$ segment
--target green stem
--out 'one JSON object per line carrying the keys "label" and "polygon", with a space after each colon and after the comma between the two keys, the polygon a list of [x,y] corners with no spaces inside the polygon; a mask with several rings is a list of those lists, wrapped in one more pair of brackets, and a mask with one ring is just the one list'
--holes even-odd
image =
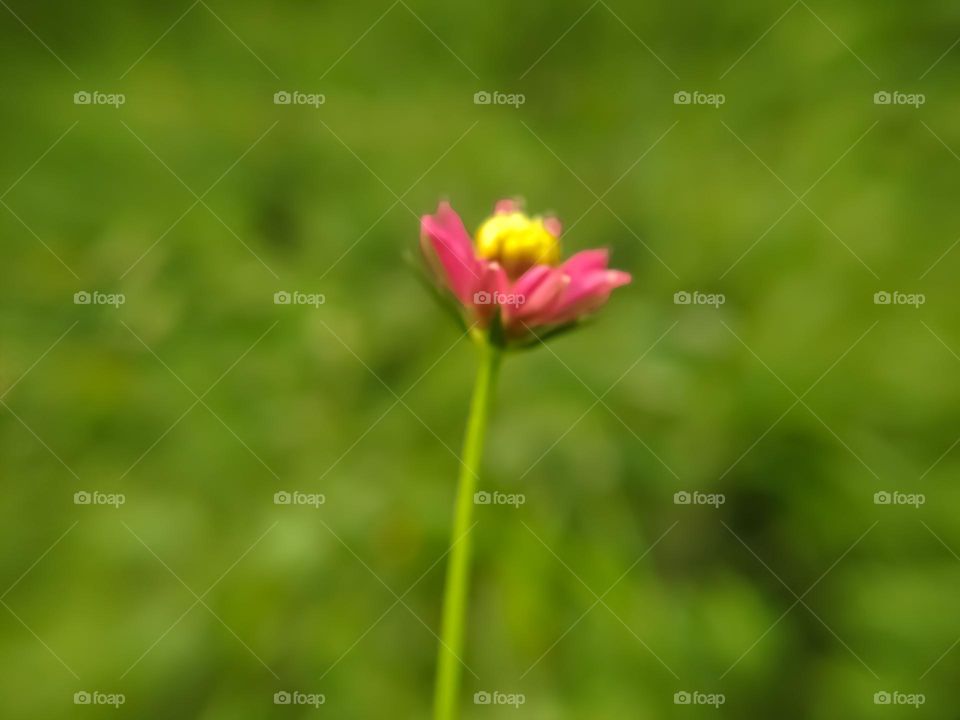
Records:
{"label": "green stem", "polygon": [[435,694],[434,720],[456,720],[459,714],[459,696],[465,628],[465,620],[469,581],[470,560],[472,546],[470,533],[476,488],[492,394],[502,352],[486,338],[480,344],[481,356],[473,393],[465,436],[459,476],[454,518],[444,591],[441,633],[438,654]]}

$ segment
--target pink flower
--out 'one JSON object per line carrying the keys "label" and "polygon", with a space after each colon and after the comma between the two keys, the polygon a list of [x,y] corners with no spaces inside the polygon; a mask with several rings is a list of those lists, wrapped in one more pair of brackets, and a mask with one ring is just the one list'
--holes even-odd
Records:
{"label": "pink flower", "polygon": [[421,222],[421,246],[434,272],[463,308],[469,318],[484,328],[498,310],[507,337],[519,337],[536,328],[566,325],[600,308],[607,300],[612,290],[632,281],[628,273],[608,268],[608,252],[604,248],[580,251],[561,263],[559,239],[562,227],[556,217],[527,217],[514,200],[502,200],[496,204],[494,213],[477,231],[475,244],[457,213],[445,202],[440,202],[436,214],[423,216]]}

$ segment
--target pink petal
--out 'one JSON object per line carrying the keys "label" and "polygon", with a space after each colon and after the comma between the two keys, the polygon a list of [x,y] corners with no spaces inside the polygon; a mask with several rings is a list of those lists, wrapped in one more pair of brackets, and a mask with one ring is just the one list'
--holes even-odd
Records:
{"label": "pink petal", "polygon": [[563,226],[560,220],[553,216],[544,217],[543,223],[548,232],[555,237],[559,238],[562,233]]}
{"label": "pink petal", "polygon": [[481,269],[481,277],[476,295],[485,294],[489,298],[480,298],[474,297],[474,303],[483,305],[499,304],[499,300],[509,291],[509,280],[505,271],[497,262],[487,262],[483,261]]}
{"label": "pink petal", "polygon": [[[552,268],[546,265],[535,265],[520,276],[508,290],[507,294],[513,302],[503,302],[505,315],[510,316],[515,315],[524,303],[526,298],[538,287],[551,272]],[[519,300],[524,297],[524,301]]]}
{"label": "pink petal", "polygon": [[435,215],[426,215],[421,218],[421,242],[425,247],[428,241],[441,265],[443,278],[454,295],[464,304],[472,304],[472,296],[480,282],[483,269],[481,264],[476,258],[471,240],[460,218],[447,202],[441,202]]}
{"label": "pink petal", "polygon": [[609,253],[606,249],[601,248],[582,251],[573,255],[563,263],[562,269],[573,278],[585,272],[607,269]]}
{"label": "pink petal", "polygon": [[472,310],[474,318],[482,324],[486,323],[492,316],[498,305],[509,289],[509,280],[503,268],[496,262],[482,263],[481,278],[476,290],[471,297]]}
{"label": "pink petal", "polygon": [[602,306],[607,300],[612,290],[616,288],[631,282],[631,276],[627,273],[616,270],[606,270],[593,272],[588,276],[582,278],[576,283],[572,280],[561,298],[552,309],[551,316],[544,321],[559,324],[571,321],[582,315],[592,312]]}
{"label": "pink petal", "polygon": [[568,281],[567,276],[559,269],[544,265],[537,265],[524,273],[515,283],[510,292],[517,297],[517,302],[509,306],[507,314],[509,320],[534,322],[534,318],[548,310],[560,296]]}
{"label": "pink petal", "polygon": [[541,264],[535,265],[523,273],[515,282],[511,290],[514,294],[523,295],[528,295],[550,275],[554,271],[551,266]]}
{"label": "pink petal", "polygon": [[494,209],[495,214],[519,212],[521,208],[521,202],[516,199],[509,198],[507,199],[503,199],[497,202]]}

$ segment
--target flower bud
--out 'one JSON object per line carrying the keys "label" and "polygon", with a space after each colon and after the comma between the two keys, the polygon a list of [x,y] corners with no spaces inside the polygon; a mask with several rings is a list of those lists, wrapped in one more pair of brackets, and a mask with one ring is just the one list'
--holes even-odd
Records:
{"label": "flower bud", "polygon": [[483,223],[477,232],[476,239],[477,254],[482,258],[499,263],[511,278],[516,278],[535,265],[557,265],[560,259],[559,228],[557,223],[538,217],[531,218],[519,211],[509,212],[498,212]]}

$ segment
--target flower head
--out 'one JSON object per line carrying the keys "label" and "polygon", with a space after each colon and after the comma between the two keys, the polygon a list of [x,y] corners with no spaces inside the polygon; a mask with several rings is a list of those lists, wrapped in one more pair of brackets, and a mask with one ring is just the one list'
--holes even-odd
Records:
{"label": "flower head", "polygon": [[483,223],[476,234],[476,247],[479,257],[500,264],[511,278],[517,278],[535,265],[542,264],[553,266],[559,264],[560,254],[559,236],[561,229],[559,222],[552,218],[529,217],[518,209],[513,202],[508,200],[498,204],[495,214]]}
{"label": "flower head", "polygon": [[423,216],[421,223],[421,243],[424,253],[439,279],[456,299],[471,320],[484,328],[497,316],[507,338],[523,337],[537,328],[564,326],[601,307],[615,288],[630,282],[630,274],[608,268],[608,253],[604,248],[581,251],[562,261],[560,242],[562,227],[557,218],[526,215],[515,200],[502,200],[495,207],[494,214],[480,226],[474,243],[459,216],[446,202],[441,202],[435,214]]}

